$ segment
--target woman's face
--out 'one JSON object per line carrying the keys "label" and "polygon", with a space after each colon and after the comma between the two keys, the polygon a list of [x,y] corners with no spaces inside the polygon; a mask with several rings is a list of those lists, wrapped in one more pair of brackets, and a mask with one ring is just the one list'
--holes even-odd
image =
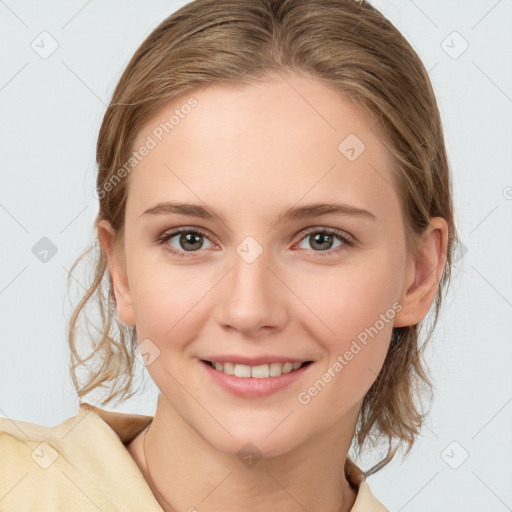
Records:
{"label": "woman's face", "polygon": [[[387,352],[394,325],[399,326],[401,299],[414,278],[414,268],[407,257],[402,216],[391,173],[392,159],[372,118],[318,80],[292,75],[263,83],[237,88],[214,84],[184,96],[160,112],[138,135],[134,148],[141,158],[130,173],[125,225],[125,267],[114,273],[118,313],[123,322],[136,326],[147,369],[160,390],[169,416],[183,421],[211,445],[233,455],[248,442],[267,455],[281,454],[325,432],[352,429],[362,400],[379,373]],[[247,375],[247,366],[263,366],[253,372],[288,370],[275,363],[312,361],[298,371],[265,378],[230,376],[208,366],[203,360],[245,364],[235,369],[238,375]],[[334,205],[331,212],[319,205]]]}

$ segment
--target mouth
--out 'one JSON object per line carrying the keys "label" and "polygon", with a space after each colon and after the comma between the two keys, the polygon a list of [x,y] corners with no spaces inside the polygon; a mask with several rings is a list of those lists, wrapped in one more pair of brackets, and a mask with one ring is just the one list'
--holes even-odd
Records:
{"label": "mouth", "polygon": [[262,379],[279,377],[284,374],[292,373],[311,364],[313,361],[293,362],[284,362],[286,363],[273,362],[254,366],[229,362],[218,362],[205,360],[201,360],[201,362],[217,371],[226,375],[244,378]]}
{"label": "mouth", "polygon": [[[292,361],[283,360],[254,365],[229,362],[226,356],[224,361],[213,361],[201,359],[197,359],[198,363],[204,370],[214,388],[222,389],[230,394],[246,399],[260,399],[284,390],[290,386],[298,387],[311,371],[314,361],[301,361],[296,359]],[[246,358],[236,356],[244,362],[251,362]],[[262,363],[261,358],[255,362]],[[273,359],[268,357],[267,361]]]}

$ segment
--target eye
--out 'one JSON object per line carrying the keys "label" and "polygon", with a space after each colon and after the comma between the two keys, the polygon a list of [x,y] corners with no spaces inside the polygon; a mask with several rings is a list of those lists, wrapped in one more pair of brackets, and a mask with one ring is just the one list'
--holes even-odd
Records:
{"label": "eye", "polygon": [[[308,243],[314,252],[322,256],[332,255],[334,253],[340,252],[331,250],[332,249],[343,248],[353,246],[355,243],[355,239],[347,233],[331,228],[327,228],[313,228],[301,233],[303,236],[301,243],[305,241],[310,240]],[[340,242],[338,245],[334,245],[336,239]]]}
{"label": "eye", "polygon": [[[197,228],[185,228],[176,229],[170,232],[165,233],[160,237],[158,239],[158,243],[166,245],[166,250],[179,257],[188,257],[187,253],[192,253],[197,252],[204,247],[205,239],[211,246],[215,246],[207,237],[206,233]],[[167,242],[172,240],[176,238],[174,246],[172,243],[168,244]],[[195,257],[194,255],[190,255],[191,257]]]}
{"label": "eye", "polygon": [[[195,253],[200,252],[200,249],[215,247],[204,231],[198,228],[193,228],[181,227],[165,233],[158,238],[158,244],[165,245],[165,249],[174,255],[182,258],[189,257],[196,257]],[[302,237],[301,244],[310,239],[309,244],[311,248],[303,247],[321,256],[331,256],[346,248],[355,245],[355,239],[349,234],[333,228],[321,227],[323,228],[310,228],[301,233]],[[211,246],[204,247],[205,241]],[[167,243],[174,239],[174,243]],[[338,239],[338,245],[335,245]]]}

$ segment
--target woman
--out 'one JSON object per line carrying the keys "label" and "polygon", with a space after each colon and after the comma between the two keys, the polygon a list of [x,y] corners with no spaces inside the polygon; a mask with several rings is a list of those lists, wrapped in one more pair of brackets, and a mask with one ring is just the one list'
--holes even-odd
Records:
{"label": "woman", "polygon": [[[71,319],[70,332],[75,387],[80,397],[109,383],[111,392],[101,403],[129,398],[137,351],[160,392],[154,417],[113,413],[83,402],[78,415],[53,428],[2,420],[6,503],[35,509],[122,510],[293,510],[355,512],[387,510],[371,492],[365,478],[391,461],[400,443],[411,448],[423,417],[415,402],[430,382],[420,357],[419,327],[435,301],[435,322],[450,274],[452,253],[456,239],[449,174],[439,114],[428,76],[417,55],[392,24],[367,3],[350,0],[197,0],[187,4],[161,23],[136,51],[120,80],[103,120],[97,145],[99,214],[97,218],[98,252],[93,282]],[[99,304],[102,321],[88,358],[78,353],[77,324],[88,302]],[[388,441],[388,455],[364,473],[348,455],[352,442],[358,453],[381,438]],[[86,378],[77,376],[82,368],[90,370]]]}

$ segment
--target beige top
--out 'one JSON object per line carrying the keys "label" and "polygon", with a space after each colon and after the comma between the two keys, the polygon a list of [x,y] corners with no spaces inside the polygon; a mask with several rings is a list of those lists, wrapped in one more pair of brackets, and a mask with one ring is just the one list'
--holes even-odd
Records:
{"label": "beige top", "polygon": [[[45,427],[34,423],[0,418],[0,512],[45,511],[121,512],[126,511],[163,512],[139,468],[125,446],[151,422],[152,416],[107,411],[83,402],[78,414],[52,427]],[[346,478],[357,492],[357,497],[351,512],[390,512],[373,496],[363,472],[347,457],[345,467]]]}

